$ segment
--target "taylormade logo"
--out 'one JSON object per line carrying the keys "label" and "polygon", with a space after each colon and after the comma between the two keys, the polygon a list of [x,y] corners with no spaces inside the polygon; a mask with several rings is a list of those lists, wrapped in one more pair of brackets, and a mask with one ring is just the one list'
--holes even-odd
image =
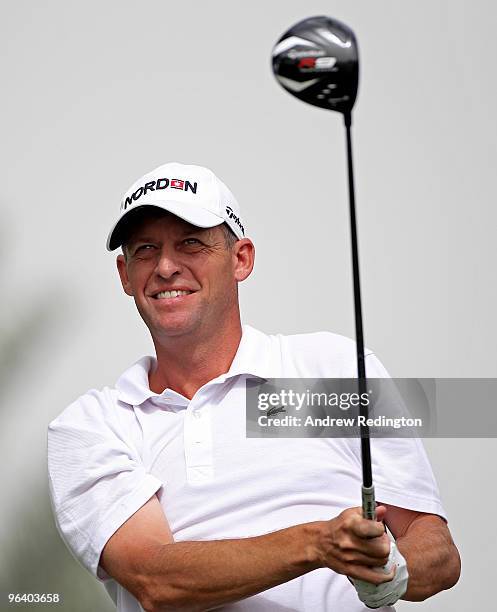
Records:
{"label": "taylormade logo", "polygon": [[241,222],[240,218],[234,213],[231,207],[227,206],[226,207],[226,212],[229,218],[232,219],[235,223],[237,225],[241,228],[243,235],[245,234],[244,227]]}
{"label": "taylormade logo", "polygon": [[298,67],[299,69],[304,71],[315,70],[331,70],[335,65],[338,60],[334,57],[303,57],[299,60]]}
{"label": "taylormade logo", "polygon": [[190,191],[196,195],[198,182],[191,183],[189,180],[179,179],[159,178],[159,179],[152,181],[146,183],[124,199],[121,205],[121,210],[125,210],[149,191],[154,191],[166,189],[168,188],[186,191]]}

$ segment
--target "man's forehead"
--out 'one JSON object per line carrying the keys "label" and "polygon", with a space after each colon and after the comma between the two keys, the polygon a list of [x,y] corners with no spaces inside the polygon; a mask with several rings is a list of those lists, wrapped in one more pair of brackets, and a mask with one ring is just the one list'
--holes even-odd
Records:
{"label": "man's forehead", "polygon": [[159,214],[152,212],[149,213],[144,213],[131,224],[128,229],[128,242],[135,241],[141,239],[144,234],[149,234],[155,231],[161,231],[166,228],[176,232],[181,235],[197,232],[210,232],[216,228],[202,228],[194,225],[168,212]]}
{"label": "man's forehead", "polygon": [[172,214],[167,214],[167,216],[155,217],[146,217],[134,225],[134,229],[140,229],[143,227],[152,228],[156,227],[160,229],[164,227],[169,227],[183,231],[190,231],[200,229],[202,229]]}

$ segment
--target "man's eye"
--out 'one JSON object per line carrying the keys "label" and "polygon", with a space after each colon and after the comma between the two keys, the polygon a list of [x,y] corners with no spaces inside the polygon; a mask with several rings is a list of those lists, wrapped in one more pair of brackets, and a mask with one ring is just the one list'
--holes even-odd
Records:
{"label": "man's eye", "polygon": [[135,253],[151,250],[154,248],[154,245],[150,244],[145,244],[138,246],[135,251]]}
{"label": "man's eye", "polygon": [[183,244],[192,245],[201,244],[199,240],[195,238],[188,238],[183,241],[185,243]]}

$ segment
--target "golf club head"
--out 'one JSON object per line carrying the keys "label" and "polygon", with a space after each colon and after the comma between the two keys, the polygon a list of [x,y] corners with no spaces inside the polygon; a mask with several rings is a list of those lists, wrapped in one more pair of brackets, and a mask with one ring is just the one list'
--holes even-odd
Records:
{"label": "golf club head", "polygon": [[349,27],[337,20],[324,16],[317,16],[302,20],[289,29],[279,40],[272,51],[272,65],[274,75],[283,88],[296,97],[305,102],[323,108],[337,111],[349,116],[356,100],[358,84],[358,48],[355,35]]}

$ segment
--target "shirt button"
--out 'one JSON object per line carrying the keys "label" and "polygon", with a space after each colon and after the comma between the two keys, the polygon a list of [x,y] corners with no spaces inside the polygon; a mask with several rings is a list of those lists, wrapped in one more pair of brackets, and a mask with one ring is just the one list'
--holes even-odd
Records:
{"label": "shirt button", "polygon": [[201,412],[199,410],[195,410],[194,413],[195,418],[200,419],[202,416]]}

